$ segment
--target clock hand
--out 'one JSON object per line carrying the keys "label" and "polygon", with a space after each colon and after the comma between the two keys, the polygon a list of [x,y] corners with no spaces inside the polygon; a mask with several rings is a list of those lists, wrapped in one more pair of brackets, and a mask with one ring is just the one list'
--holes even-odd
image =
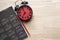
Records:
{"label": "clock hand", "polygon": [[24,15],[26,14],[26,13],[23,8],[22,8],[24,12],[23,16]]}

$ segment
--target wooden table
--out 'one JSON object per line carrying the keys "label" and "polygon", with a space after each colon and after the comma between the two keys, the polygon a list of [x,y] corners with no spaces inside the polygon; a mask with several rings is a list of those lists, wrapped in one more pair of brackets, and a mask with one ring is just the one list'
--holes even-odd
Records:
{"label": "wooden table", "polygon": [[[31,20],[29,22],[25,23],[24,23],[31,35],[31,36],[26,39],[27,40],[60,40],[60,0],[25,0],[29,2],[28,6],[29,4],[33,10],[33,16]],[[15,6],[14,3],[16,0],[0,0],[0,11],[3,10],[8,7],[12,5],[14,9]],[[20,3],[19,1],[18,5]]]}

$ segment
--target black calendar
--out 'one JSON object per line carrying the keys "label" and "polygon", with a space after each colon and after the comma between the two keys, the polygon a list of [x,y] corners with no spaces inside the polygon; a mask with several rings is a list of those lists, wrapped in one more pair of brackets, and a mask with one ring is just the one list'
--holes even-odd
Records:
{"label": "black calendar", "polygon": [[19,19],[15,13],[12,7],[10,7],[2,11],[0,11],[0,40],[22,40],[27,37],[28,37],[24,29],[21,24]]}

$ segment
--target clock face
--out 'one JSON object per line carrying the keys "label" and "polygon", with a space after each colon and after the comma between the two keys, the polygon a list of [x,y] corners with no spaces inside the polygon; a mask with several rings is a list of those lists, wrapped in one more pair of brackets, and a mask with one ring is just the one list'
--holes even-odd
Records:
{"label": "clock face", "polygon": [[23,6],[19,6],[21,7],[17,10],[18,16],[20,19],[25,21],[31,19],[32,15],[32,13],[33,13],[31,8],[30,7],[26,5],[21,5]]}

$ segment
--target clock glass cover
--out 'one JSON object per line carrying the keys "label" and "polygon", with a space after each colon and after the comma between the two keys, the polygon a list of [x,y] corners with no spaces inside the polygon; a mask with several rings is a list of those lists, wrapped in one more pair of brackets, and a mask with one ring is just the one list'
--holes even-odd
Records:
{"label": "clock glass cover", "polygon": [[27,5],[22,5],[22,7],[21,5],[17,11],[17,14],[20,19],[24,21],[30,20],[32,16],[32,12],[33,13],[31,8]]}

